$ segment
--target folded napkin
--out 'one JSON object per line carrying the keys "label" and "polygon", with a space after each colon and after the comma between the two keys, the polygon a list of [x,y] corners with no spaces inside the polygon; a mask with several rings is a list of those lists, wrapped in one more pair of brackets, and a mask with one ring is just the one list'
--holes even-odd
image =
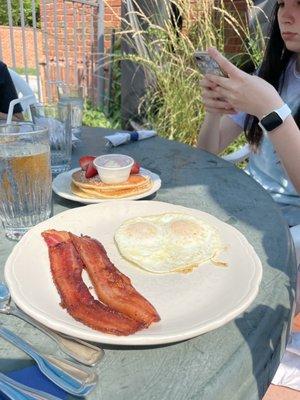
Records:
{"label": "folded napkin", "polygon": [[[40,371],[36,365],[32,365],[34,366],[27,367],[23,369],[11,372],[5,374],[11,378],[23,384],[35,389],[46,392],[55,396],[63,400],[66,400],[68,397],[68,393],[63,390],[56,385],[40,372]],[[4,394],[0,393],[0,400],[7,400],[7,398]]]}
{"label": "folded napkin", "polygon": [[137,130],[139,131],[125,132],[117,132],[111,135],[104,136],[107,140],[107,146],[113,146],[115,147],[125,143],[132,142],[145,139],[150,138],[156,135],[157,133],[153,130]]}
{"label": "folded napkin", "polygon": [[293,332],[290,336],[288,346],[287,344],[286,350],[280,364],[272,381],[272,384],[284,386],[289,387],[296,390],[300,390],[300,332]]}
{"label": "folded napkin", "polygon": [[[34,117],[34,122],[38,125],[43,126],[48,128],[50,136],[50,140],[51,139],[55,141],[55,137],[60,136],[58,135],[63,135],[64,131],[64,126],[62,122],[52,117]],[[79,137],[78,139],[72,132],[72,142],[73,144],[78,141],[80,141]]]}

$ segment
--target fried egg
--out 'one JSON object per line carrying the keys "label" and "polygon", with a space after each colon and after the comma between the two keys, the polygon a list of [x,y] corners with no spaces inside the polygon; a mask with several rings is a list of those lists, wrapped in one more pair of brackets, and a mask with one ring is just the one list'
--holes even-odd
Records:
{"label": "fried egg", "polygon": [[143,269],[155,273],[167,273],[177,271],[186,271],[215,258],[218,253],[225,248],[219,234],[213,226],[189,214],[175,213],[166,213],[157,215],[133,218],[122,223],[115,233],[115,241],[122,256],[129,261],[134,263]]}

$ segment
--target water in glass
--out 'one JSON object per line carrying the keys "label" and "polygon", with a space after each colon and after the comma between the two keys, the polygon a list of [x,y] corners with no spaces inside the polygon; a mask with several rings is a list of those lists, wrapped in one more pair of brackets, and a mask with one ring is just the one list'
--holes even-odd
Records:
{"label": "water in glass", "polygon": [[33,122],[39,125],[47,127],[50,137],[51,159],[51,170],[54,175],[64,172],[70,169],[71,165],[72,140],[71,125],[71,108],[69,105],[57,103],[59,104],[48,104],[31,106],[31,110]]}

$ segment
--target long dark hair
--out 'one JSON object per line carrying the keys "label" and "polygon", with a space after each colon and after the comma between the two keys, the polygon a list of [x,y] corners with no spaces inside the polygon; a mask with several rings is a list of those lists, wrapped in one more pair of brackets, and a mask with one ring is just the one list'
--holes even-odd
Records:
{"label": "long dark hair", "polygon": [[[293,53],[287,49],[281,36],[277,15],[279,7],[278,3],[276,1],[273,11],[270,23],[270,29],[269,40],[266,49],[263,61],[258,73],[258,76],[270,83],[279,93],[281,88],[280,83],[284,81],[286,68]],[[249,143],[256,149],[259,145],[263,136],[262,131],[258,124],[258,119],[248,114],[246,117],[244,127],[245,135]],[[294,117],[299,128],[300,126],[300,108],[299,106]]]}

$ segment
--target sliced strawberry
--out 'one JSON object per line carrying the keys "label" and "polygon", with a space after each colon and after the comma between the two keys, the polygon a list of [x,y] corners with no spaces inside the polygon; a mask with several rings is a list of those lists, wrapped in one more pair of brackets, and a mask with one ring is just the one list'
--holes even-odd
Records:
{"label": "sliced strawberry", "polygon": [[88,156],[84,156],[79,159],[79,164],[82,170],[87,170],[88,166],[96,157],[87,155]]}
{"label": "sliced strawberry", "polygon": [[135,161],[131,169],[130,174],[138,174],[140,170],[140,166],[141,167],[140,163],[136,162]]}
{"label": "sliced strawberry", "polygon": [[94,166],[93,161],[91,161],[88,165],[86,170],[85,173],[85,177],[87,178],[91,178],[96,175],[98,174],[97,170]]}

